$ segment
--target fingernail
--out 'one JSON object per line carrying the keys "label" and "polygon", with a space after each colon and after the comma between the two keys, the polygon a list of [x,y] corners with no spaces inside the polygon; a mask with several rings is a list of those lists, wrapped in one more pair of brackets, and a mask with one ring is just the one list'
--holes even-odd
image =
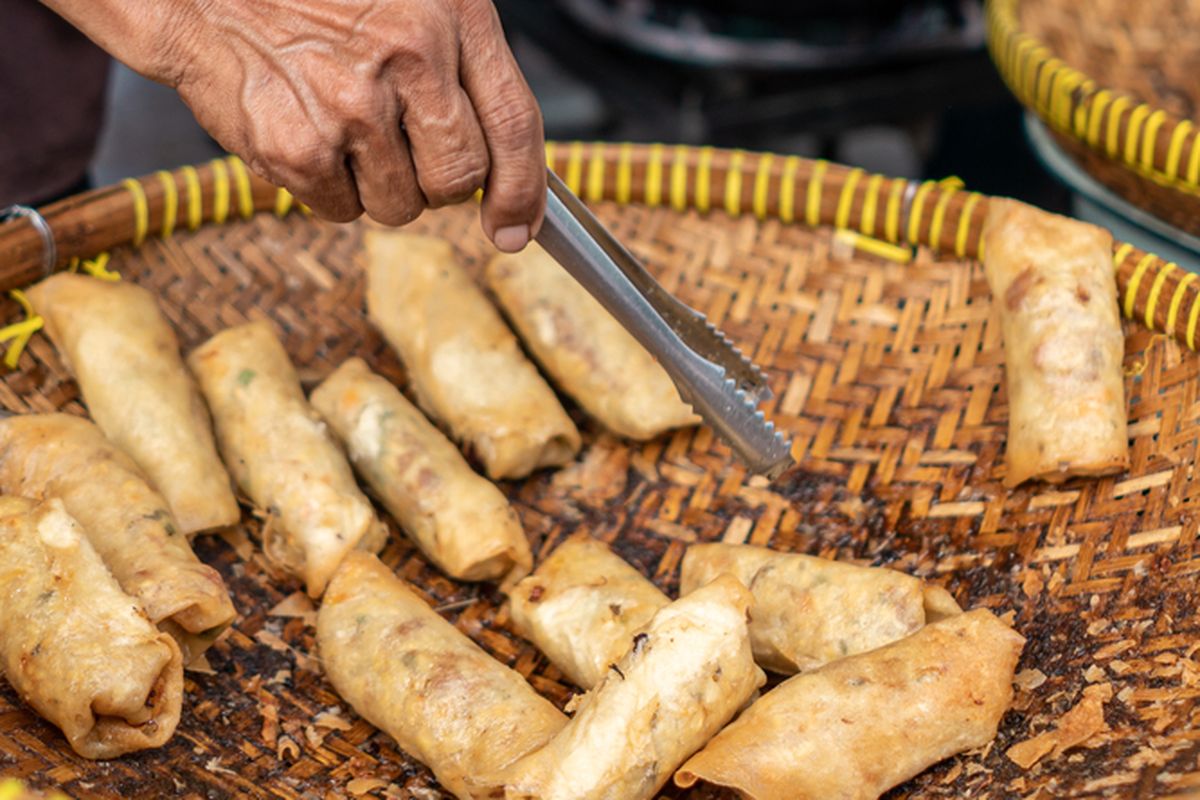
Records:
{"label": "fingernail", "polygon": [[529,225],[514,225],[501,228],[496,231],[494,237],[494,244],[500,250],[507,253],[515,253],[524,248],[529,241],[530,235]]}

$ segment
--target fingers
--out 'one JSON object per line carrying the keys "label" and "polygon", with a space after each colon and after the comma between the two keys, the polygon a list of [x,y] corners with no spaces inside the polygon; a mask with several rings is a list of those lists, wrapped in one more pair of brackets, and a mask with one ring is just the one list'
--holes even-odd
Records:
{"label": "fingers", "polygon": [[[406,105],[412,110],[404,116],[405,131],[411,148],[417,183],[429,206],[434,208],[461,202],[483,187],[489,171],[490,159],[484,135],[469,99],[456,83],[422,91],[408,90]],[[441,77],[457,77],[457,70],[451,69]]]}
{"label": "fingers", "polygon": [[541,112],[506,43],[494,7],[485,0],[462,0],[461,81],[473,106],[485,139],[491,165],[481,210],[481,222],[485,232],[502,251],[512,252],[522,249],[540,228],[545,203],[546,173]]}
{"label": "fingers", "polygon": [[397,121],[376,128],[363,138],[355,139],[349,146],[351,164],[361,204],[368,215],[376,221],[386,225],[398,226],[406,224],[417,218],[426,206],[426,199],[419,186],[409,146]]}

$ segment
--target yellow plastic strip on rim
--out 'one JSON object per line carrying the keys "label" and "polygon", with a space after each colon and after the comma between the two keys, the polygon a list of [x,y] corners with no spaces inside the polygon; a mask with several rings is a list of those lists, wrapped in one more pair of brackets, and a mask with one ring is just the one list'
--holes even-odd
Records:
{"label": "yellow plastic strip on rim", "polygon": [[123,186],[129,191],[132,197],[134,210],[134,232],[132,243],[134,247],[139,247],[144,241],[148,231],[149,215],[148,202],[143,188],[139,181],[132,178],[128,178],[122,181]]}
{"label": "yellow plastic strip on rim", "polygon": [[925,181],[919,187],[914,198],[912,208],[909,217],[907,229],[908,242],[914,245],[919,243],[918,237],[926,198],[936,185],[934,181]]}
{"label": "yellow plastic strip on rim", "polygon": [[725,184],[725,211],[732,216],[737,216],[741,215],[742,175],[745,153],[740,150],[735,150],[731,157]]}
{"label": "yellow plastic strip on rim", "polygon": [[545,141],[545,149],[546,165],[548,169],[554,171],[557,147],[556,143],[553,141]]}
{"label": "yellow plastic strip on rim", "polygon": [[702,147],[699,151],[696,171],[695,208],[702,213],[706,213],[711,209],[712,171],[711,167],[713,151],[711,147]]}
{"label": "yellow plastic strip on rim", "polygon": [[215,159],[211,164],[214,182],[213,209],[213,221],[219,224],[223,223],[228,215],[230,203],[230,184],[228,168],[225,162],[220,159]]}
{"label": "yellow plastic strip on rim", "polygon": [[759,159],[756,170],[753,197],[753,212],[758,219],[766,219],[768,212],[767,204],[770,186],[771,168],[774,156],[769,153],[759,154]]}
{"label": "yellow plastic strip on rim", "polygon": [[1028,52],[1036,46],[1036,42],[1031,38],[1024,36],[1018,36],[1014,58],[1014,65],[1016,74],[1015,89],[1022,99],[1028,100],[1028,94],[1025,90],[1028,59]]}
{"label": "yellow plastic strip on rim", "polygon": [[1145,170],[1154,170],[1155,155],[1159,132],[1166,118],[1166,111],[1159,109],[1151,114],[1145,124],[1141,152],[1141,164]]}
{"label": "yellow plastic strip on rim", "polygon": [[91,259],[73,260],[71,267],[73,272],[81,269],[87,274],[98,279],[111,282],[121,280],[121,273],[107,268],[111,255],[107,252],[103,252]]}
{"label": "yellow plastic strip on rim", "polygon": [[1186,331],[1186,343],[1189,349],[1196,350],[1195,337],[1198,319],[1200,319],[1200,293],[1198,293],[1192,305],[1189,315]]}
{"label": "yellow plastic strip on rim", "polygon": [[1123,243],[1114,254],[1113,258],[1114,270],[1119,270],[1125,260],[1133,249],[1133,245],[1128,243]]}
{"label": "yellow plastic strip on rim", "polygon": [[631,143],[625,142],[620,145],[618,159],[615,197],[618,202],[623,204],[631,202],[632,192],[633,169],[632,164],[633,148]]}
{"label": "yellow plastic strip on rim", "polygon": [[663,144],[654,143],[650,148],[646,174],[645,202],[650,207],[656,207],[660,205],[662,200],[663,153]]}
{"label": "yellow plastic strip on rim", "polygon": [[1043,114],[1049,116],[1055,84],[1059,77],[1062,65],[1061,61],[1056,58],[1052,58],[1042,63],[1037,73],[1036,101],[1037,107]]}
{"label": "yellow plastic strip on rim", "polygon": [[1168,176],[1173,178],[1182,177],[1179,172],[1183,144],[1193,127],[1192,123],[1187,120],[1182,120],[1174,128],[1168,150],[1165,172]]}
{"label": "yellow plastic strip on rim", "polygon": [[837,229],[849,229],[849,219],[853,203],[853,199],[857,184],[865,171],[860,168],[854,168],[848,174],[839,196],[834,224]]}
{"label": "yellow plastic strip on rim", "polygon": [[165,170],[159,170],[156,174],[159,179],[163,189],[164,200],[163,213],[162,238],[169,238],[172,234],[177,222],[179,196],[174,177],[171,173]]}
{"label": "yellow plastic strip on rim", "polygon": [[579,194],[582,190],[584,151],[584,144],[578,140],[570,143],[568,150],[568,159],[564,181],[572,193]]}
{"label": "yellow plastic strip on rim", "polygon": [[670,179],[670,199],[672,207],[679,212],[687,209],[687,163],[689,148],[680,144],[674,148]]}
{"label": "yellow plastic strip on rim", "polygon": [[1064,65],[1059,71],[1061,75],[1055,86],[1051,99],[1050,113],[1053,126],[1062,131],[1069,131],[1072,121],[1072,98],[1075,91],[1084,79],[1081,73]]}
{"label": "yellow plastic strip on rim", "polygon": [[1131,102],[1128,97],[1120,96],[1110,106],[1108,115],[1105,139],[1105,152],[1111,158],[1117,158],[1119,145],[1120,120],[1123,114],[1129,107]]}
{"label": "yellow plastic strip on rim", "polygon": [[1134,108],[1130,115],[1126,133],[1126,139],[1124,151],[1124,160],[1128,164],[1137,166],[1144,123],[1150,114],[1150,107],[1145,104],[1140,104]]}
{"label": "yellow plastic strip on rim", "polygon": [[1154,316],[1154,312],[1161,290],[1166,278],[1173,270],[1177,269],[1177,265],[1173,262],[1168,262],[1163,268],[1159,270],[1152,285],[1148,299],[1145,316],[1145,323],[1147,327],[1153,330],[1154,326],[1153,320]]}
{"label": "yellow plastic strip on rim", "polygon": [[903,246],[885,242],[849,229],[839,228],[834,232],[834,238],[855,248],[881,258],[903,264],[911,262],[913,255],[912,249]]}
{"label": "yellow plastic strip on rim", "polygon": [[887,241],[894,243],[899,242],[900,226],[900,220],[902,205],[902,197],[907,185],[907,181],[899,178],[894,178],[890,189],[885,219],[885,234]]}
{"label": "yellow plastic strip on rim", "polygon": [[826,161],[822,159],[816,161],[808,183],[806,201],[806,214],[805,218],[808,225],[815,227],[820,223],[820,211],[823,179],[828,165]]}
{"label": "yellow plastic strip on rim", "polygon": [[930,232],[930,246],[939,250],[941,246],[941,237],[946,213],[949,202],[953,196],[959,189],[954,185],[948,185],[942,188],[940,197],[934,208]]}
{"label": "yellow plastic strip on rim", "polygon": [[1124,307],[1125,317],[1133,319],[1134,303],[1141,279],[1148,268],[1155,258],[1153,254],[1147,253],[1140,260],[1133,273],[1127,286]]}
{"label": "yellow plastic strip on rim", "polygon": [[43,327],[43,319],[36,314],[30,302],[21,290],[11,290],[9,295],[20,304],[25,314],[25,319],[7,326],[0,328],[0,342],[11,341],[4,358],[5,365],[11,369],[16,368],[20,357],[32,335]]}
{"label": "yellow plastic strip on rim", "polygon": [[1037,86],[1036,82],[1040,65],[1044,63],[1049,53],[1045,46],[1036,44],[1024,53],[1022,85],[1026,96],[1031,105],[1037,108]]}
{"label": "yellow plastic strip on rim", "polygon": [[959,257],[965,257],[972,215],[976,206],[981,201],[981,195],[975,192],[971,192],[961,211],[955,238],[955,254]]}
{"label": "yellow plastic strip on rim", "polygon": [[203,215],[201,186],[198,174],[195,168],[191,166],[185,166],[180,170],[184,180],[187,199],[187,217],[189,230],[196,230],[202,223]]}
{"label": "yellow plastic strip on rim", "polygon": [[240,213],[243,219],[248,219],[254,215],[253,195],[252,188],[248,172],[242,162],[237,156],[231,156],[226,159],[229,165],[237,192]]}
{"label": "yellow plastic strip on rim", "polygon": [[1194,187],[1200,184],[1200,137],[1193,137],[1187,172],[1184,178],[1186,184]]}
{"label": "yellow plastic strip on rim", "polygon": [[1089,113],[1087,132],[1087,143],[1094,148],[1099,147],[1100,129],[1104,114],[1104,111],[1111,99],[1111,93],[1107,90],[1101,90],[1094,96]]}
{"label": "yellow plastic strip on rim", "polygon": [[604,182],[606,163],[604,145],[600,143],[592,143],[588,165],[586,195],[589,201],[598,202],[604,199]]}
{"label": "yellow plastic strip on rim", "polygon": [[1186,292],[1187,285],[1197,279],[1196,273],[1188,272],[1179,282],[1172,296],[1167,316],[1165,329],[1169,333],[1174,334],[1179,309]]}
{"label": "yellow plastic strip on rim", "polygon": [[801,160],[798,156],[789,156],[785,161],[780,184],[779,212],[782,222],[791,224],[795,219],[796,176]]}
{"label": "yellow plastic strip on rim", "polygon": [[274,207],[274,213],[281,218],[287,215],[293,204],[293,197],[289,191],[282,187],[278,187],[276,193],[276,197]]}
{"label": "yellow plastic strip on rim", "polygon": [[1080,96],[1085,99],[1074,105],[1073,118],[1072,122],[1074,135],[1081,140],[1086,138],[1088,127],[1088,115],[1089,103],[1085,100],[1092,96],[1096,88],[1095,83],[1089,79],[1083,81],[1079,88]]}
{"label": "yellow plastic strip on rim", "polygon": [[880,195],[884,178],[882,174],[874,174],[868,181],[861,218],[860,232],[871,237],[875,235],[875,225]]}

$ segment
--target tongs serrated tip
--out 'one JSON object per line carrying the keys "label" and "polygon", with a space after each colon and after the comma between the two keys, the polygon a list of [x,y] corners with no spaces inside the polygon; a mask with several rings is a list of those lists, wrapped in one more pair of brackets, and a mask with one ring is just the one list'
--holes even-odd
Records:
{"label": "tongs serrated tip", "polygon": [[789,443],[756,405],[772,396],[765,374],[742,353],[714,324],[667,292],[626,248],[621,245],[553,172],[548,172],[547,212],[537,241],[586,288],[663,365],[684,398],[753,472],[774,479],[793,463]]}

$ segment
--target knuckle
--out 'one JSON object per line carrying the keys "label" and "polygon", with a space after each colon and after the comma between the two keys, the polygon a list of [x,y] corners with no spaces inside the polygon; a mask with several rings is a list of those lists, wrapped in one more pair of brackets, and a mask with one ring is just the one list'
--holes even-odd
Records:
{"label": "knuckle", "polygon": [[488,171],[487,155],[471,152],[460,151],[420,171],[418,177],[422,190],[432,207],[463,201],[484,184]]}
{"label": "knuckle", "polygon": [[522,92],[507,98],[495,105],[488,116],[487,122],[490,129],[490,137],[494,143],[506,149],[530,147],[541,138],[543,121],[540,110],[532,98]]}

